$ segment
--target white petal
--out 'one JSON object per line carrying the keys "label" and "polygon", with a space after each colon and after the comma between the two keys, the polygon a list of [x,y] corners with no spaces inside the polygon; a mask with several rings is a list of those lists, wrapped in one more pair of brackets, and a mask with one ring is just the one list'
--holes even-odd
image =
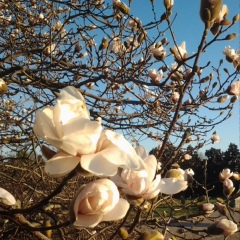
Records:
{"label": "white petal", "polygon": [[10,193],[6,190],[2,188],[0,188],[0,198],[7,200],[8,201],[4,201],[5,204],[9,205],[13,205],[17,202],[16,201],[12,194]]}
{"label": "white petal", "polygon": [[185,188],[187,187],[187,181],[178,180],[175,178],[162,178],[161,183],[161,188],[160,192],[165,194],[169,194],[170,195],[175,194],[181,191]]}
{"label": "white petal", "polygon": [[85,102],[85,100],[82,95],[80,91],[74,87],[72,86],[68,86],[64,88],[60,91],[58,98],[61,99],[67,98],[68,99],[77,99]]}
{"label": "white petal", "polygon": [[44,169],[47,174],[52,177],[61,177],[69,173],[78,165],[80,161],[80,157],[75,157],[70,155],[66,153],[60,152],[47,161]]}
{"label": "white petal", "polygon": [[103,215],[103,217],[102,221],[116,221],[122,219],[126,214],[129,208],[130,204],[124,199],[120,198],[119,201],[113,209],[107,213],[108,214]]}
{"label": "white petal", "polygon": [[136,147],[135,150],[138,155],[139,156],[143,159],[145,159],[148,155],[148,154],[145,148],[144,147],[139,145],[139,146]]}
{"label": "white petal", "polygon": [[85,118],[77,117],[76,117],[63,126],[63,135],[64,133],[63,141],[68,143],[75,147],[78,154],[90,154],[95,152],[96,150],[97,143],[101,133],[102,129],[102,128],[101,124],[97,121],[91,121]]}
{"label": "white petal", "polygon": [[112,176],[116,174],[118,170],[118,166],[108,161],[108,160],[110,154],[113,158],[114,160],[114,151],[113,154],[109,151],[102,151],[95,154],[82,155],[81,158],[81,164],[82,168],[89,172],[97,175],[98,176]]}
{"label": "white petal", "polygon": [[83,215],[79,214],[78,217],[78,218],[74,223],[73,225],[74,227],[79,229],[80,228],[90,227],[91,228],[95,227],[100,221],[101,223],[102,217],[102,215]]}
{"label": "white petal", "polygon": [[157,166],[157,161],[154,155],[149,155],[148,157],[144,159],[145,167],[146,165],[146,170],[148,174],[147,180],[148,178],[149,182],[152,182],[156,174]]}
{"label": "white petal", "polygon": [[114,132],[110,130],[106,130],[105,133],[106,137],[116,146],[123,151],[126,158],[127,156],[128,160],[128,161],[131,166],[128,167],[128,169],[135,170],[141,170],[145,169],[145,166],[141,159],[136,153],[136,152],[132,146],[123,136],[123,135],[116,132]]}
{"label": "white petal", "polygon": [[118,167],[121,167],[125,169],[139,170],[139,168],[143,168],[144,164],[141,158],[136,155],[137,159],[133,158],[132,156],[116,147],[112,147],[114,148],[107,148],[95,154],[83,155],[82,154],[81,160],[81,164],[84,169],[92,173],[94,173],[98,175],[107,176],[112,176],[116,174]]}

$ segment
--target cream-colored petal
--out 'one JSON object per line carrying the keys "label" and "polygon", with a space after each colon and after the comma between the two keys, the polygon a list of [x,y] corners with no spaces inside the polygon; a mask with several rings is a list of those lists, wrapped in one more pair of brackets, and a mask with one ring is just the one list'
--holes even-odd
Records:
{"label": "cream-colored petal", "polygon": [[152,181],[149,187],[145,193],[143,197],[145,198],[143,199],[151,199],[155,197],[155,196],[159,194],[161,187],[161,176],[162,175],[158,174],[153,182]]}
{"label": "cream-colored petal", "polygon": [[53,121],[53,109],[50,107],[45,107],[41,112],[37,112],[35,121],[33,129],[36,135],[37,135],[43,139],[47,139],[48,137],[53,138],[58,138],[57,131],[56,133],[55,127]]}
{"label": "cream-colored petal", "polygon": [[92,173],[94,173],[100,176],[112,176],[116,174],[118,167],[129,169],[137,170],[143,166],[145,167],[143,162],[142,159],[135,154],[137,158],[137,159],[133,158],[132,156],[116,147],[114,148],[109,148],[105,149],[100,152],[96,153],[97,154],[82,155],[81,160],[81,164],[84,169]]}
{"label": "cream-colored petal", "polygon": [[145,167],[146,165],[146,170],[148,174],[147,180],[148,178],[149,182],[152,182],[156,174],[157,166],[157,161],[155,156],[153,155],[149,155],[148,157],[144,159]]}
{"label": "cream-colored petal", "polygon": [[107,213],[108,214],[103,215],[102,221],[116,221],[122,219],[126,214],[130,206],[130,204],[124,199],[120,198],[118,202],[112,210]]}
{"label": "cream-colored petal", "polygon": [[[131,167],[126,167],[127,169],[136,170],[141,170],[145,169],[145,166],[141,158],[137,155],[135,150],[132,146],[123,136],[123,135],[116,132],[109,130],[104,131],[104,132],[108,140],[109,140],[116,146],[124,152],[124,156],[128,158],[128,162],[130,163],[131,161]],[[124,163],[126,161],[125,159]]]}
{"label": "cream-colored petal", "polygon": [[148,155],[148,154],[145,148],[144,147],[139,145],[139,146],[136,147],[135,150],[138,155],[139,156],[143,159],[145,159]]}
{"label": "cream-colored petal", "polygon": [[181,191],[185,188],[187,187],[187,181],[178,180],[175,178],[162,178],[161,181],[161,188],[160,192],[166,194],[170,195],[175,194]]}
{"label": "cream-colored petal", "polygon": [[80,214],[79,213],[78,218],[74,223],[73,226],[78,229],[85,228],[86,226],[86,228],[90,227],[88,228],[92,228],[96,226],[97,226],[98,223],[102,221],[102,217],[104,216],[100,215],[84,215]]}
{"label": "cream-colored petal", "polygon": [[113,164],[106,159],[107,156],[106,155],[104,156],[102,152],[101,152],[94,154],[82,155],[81,158],[81,164],[82,168],[89,172],[94,174],[98,176],[112,176],[116,174],[118,170],[118,166],[114,164]]}
{"label": "cream-colored petal", "polygon": [[72,99],[77,99],[82,101],[85,102],[85,100],[80,91],[74,87],[72,86],[68,86],[64,88],[60,91],[60,92],[58,96],[59,99],[65,99],[63,98]]}
{"label": "cream-colored petal", "polygon": [[85,118],[77,117],[73,119],[72,119],[66,124],[63,127],[63,135],[64,133],[63,141],[65,141],[72,145],[76,148],[78,154],[90,154],[95,152],[96,151],[97,143],[101,133],[102,129],[101,123],[97,121],[91,121]]}
{"label": "cream-colored petal", "polygon": [[8,200],[3,202],[6,204],[9,205],[13,205],[17,202],[16,201],[12,194],[10,193],[6,190],[2,188],[0,188],[0,198],[5,199],[3,200]]}
{"label": "cream-colored petal", "polygon": [[61,177],[69,173],[79,164],[81,158],[72,156],[66,153],[60,152],[53,157],[47,161],[44,169],[47,174],[52,177]]}

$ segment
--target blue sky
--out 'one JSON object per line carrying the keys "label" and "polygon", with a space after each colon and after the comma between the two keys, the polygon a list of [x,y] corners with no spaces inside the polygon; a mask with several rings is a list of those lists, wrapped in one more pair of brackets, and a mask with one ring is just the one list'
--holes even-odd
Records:
{"label": "blue sky", "polygon": [[[180,45],[182,41],[186,41],[186,44],[188,53],[196,51],[204,26],[199,16],[199,11],[200,1],[195,0],[193,1],[180,0],[180,1],[174,0],[173,17],[177,12],[177,18],[173,25],[175,36],[178,44]],[[230,143],[234,143],[240,146],[240,132],[239,125],[240,119],[239,100],[234,106],[233,112],[234,112],[233,116],[224,122],[217,126],[215,128],[206,138],[207,139],[211,138],[211,134],[215,129],[221,138],[221,143],[209,144],[200,150],[204,151],[212,147],[221,149],[225,151]],[[231,64],[225,61],[225,57],[222,53],[225,46],[230,46],[236,50],[240,47],[239,38],[237,38],[231,41],[222,41],[216,43],[208,49],[206,56],[202,56],[200,63],[204,65],[211,59],[211,65],[216,66],[221,58],[224,60],[224,66],[230,70],[233,69]],[[144,24],[149,22],[149,16],[152,16],[151,4],[149,0],[136,0],[131,2],[131,14],[135,17],[139,17]],[[227,19],[231,20],[239,12],[240,6],[239,1],[227,0],[223,0],[223,4],[228,5],[229,13]],[[156,12],[156,17],[158,20],[164,11],[163,1],[155,0],[154,4]],[[147,140],[145,143],[140,143],[150,150],[159,144],[151,140]],[[235,33],[239,34],[239,22],[227,33]],[[208,41],[212,38],[213,34],[209,34]]]}

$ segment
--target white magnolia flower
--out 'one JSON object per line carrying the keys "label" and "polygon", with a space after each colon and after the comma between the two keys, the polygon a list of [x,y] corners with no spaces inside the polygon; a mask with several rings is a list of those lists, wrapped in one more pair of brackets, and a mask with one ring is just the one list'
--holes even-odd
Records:
{"label": "white magnolia flower", "polygon": [[81,187],[73,200],[72,206],[69,213],[73,215],[74,220],[73,227],[82,229],[80,228],[88,227],[92,228],[101,222],[106,221],[116,221],[122,219],[126,214],[130,206],[128,202],[124,199],[120,198],[118,190],[115,184],[111,181],[107,179],[100,179],[89,183]]}
{"label": "white magnolia flower", "polygon": [[[127,195],[145,199],[151,199],[157,196],[161,192],[167,194],[173,194],[181,191],[183,187],[185,187],[187,183],[184,181],[179,181],[171,179],[161,179],[161,175],[159,174],[156,175],[156,171],[158,166],[157,161],[154,155],[150,155],[142,160],[145,164],[145,169],[140,171],[124,170],[122,171],[121,175],[116,175],[111,178],[119,188],[121,188],[122,192]],[[136,151],[144,157],[146,156],[146,154],[139,146]]]}
{"label": "white magnolia flower", "polygon": [[110,130],[107,130],[102,132],[100,137],[96,145],[96,149],[93,153],[79,154],[77,156],[73,156],[63,152],[59,152],[46,162],[45,168],[45,172],[49,175],[53,177],[60,177],[66,175],[79,165],[86,171],[98,176],[112,176],[116,174],[119,167],[126,169],[132,169],[137,171],[146,168],[140,157],[139,158],[134,149],[131,145],[122,135],[117,133]]}
{"label": "white magnolia flower", "polygon": [[161,80],[163,76],[163,72],[161,69],[159,72],[155,69],[151,69],[148,71],[148,75],[154,83],[160,83]]}
{"label": "white magnolia flower", "polygon": [[[208,232],[210,232],[210,234],[216,234],[216,233],[220,235],[221,234],[225,235],[223,236],[227,236],[231,235],[237,231],[238,231],[237,224],[236,225],[233,221],[226,219],[222,219],[214,223],[208,227]],[[216,228],[220,230],[221,230],[221,232],[217,231],[216,232]]]}
{"label": "white magnolia flower", "polygon": [[81,154],[85,154],[94,153],[96,149],[96,145],[101,133],[102,129],[101,123],[97,121],[91,121],[89,118],[89,113],[86,107],[85,101],[80,92],[76,89],[72,87],[67,87],[60,92],[59,98],[55,107],[45,107],[41,112],[37,112],[33,130],[36,134],[50,144],[59,149],[70,155],[75,156]]}
{"label": "white magnolia flower", "polygon": [[216,143],[214,142],[219,143],[221,139],[220,139],[219,135],[215,132],[214,132],[211,138],[212,143]]}
{"label": "white magnolia flower", "polygon": [[172,52],[175,58],[175,59],[180,61],[185,58],[187,57],[186,44],[186,43],[187,42],[183,41],[180,46],[176,47],[175,45],[172,49],[171,47],[171,52]]}
{"label": "white magnolia flower", "polygon": [[155,43],[154,45],[150,47],[150,50],[155,58],[158,60],[162,60],[164,59],[166,55],[166,51],[162,45],[158,47],[158,45],[157,47]]}
{"label": "white magnolia flower", "polygon": [[233,175],[233,171],[232,173],[231,170],[227,168],[228,169],[223,169],[221,173],[220,171],[219,177],[220,181],[224,181],[224,180],[229,178]]}
{"label": "white magnolia flower", "polygon": [[236,51],[229,46],[227,47],[225,47],[223,53],[226,57],[226,60],[233,63],[233,64],[235,68],[239,66],[240,64],[240,49],[239,49]]}

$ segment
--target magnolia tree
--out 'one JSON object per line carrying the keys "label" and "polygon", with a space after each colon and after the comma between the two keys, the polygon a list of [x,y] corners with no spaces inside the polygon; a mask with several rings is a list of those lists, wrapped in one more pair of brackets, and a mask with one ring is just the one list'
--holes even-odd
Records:
{"label": "magnolia tree", "polygon": [[[237,77],[240,66],[240,50],[230,48],[227,41],[238,37],[230,29],[239,21],[239,14],[228,13],[228,7],[219,0],[202,0],[199,7],[200,17],[203,23],[202,34],[195,53],[187,53],[187,40],[179,44],[174,33],[174,23],[177,19],[173,0],[164,0],[160,10],[155,7],[154,1],[146,1],[153,14],[145,22],[130,13],[135,2],[93,0],[85,1],[15,1],[1,0],[0,5],[1,44],[0,73],[1,110],[0,114],[1,172],[0,204],[1,238],[6,239],[154,239],[186,239],[195,235],[202,238],[215,234],[221,235],[225,238],[238,231],[236,210],[233,206],[240,194],[233,184],[239,182],[239,174],[225,168],[218,177],[223,184],[223,198],[219,198],[215,205],[209,202],[209,191],[206,179],[204,185],[196,183],[205,191],[205,195],[189,201],[176,202],[172,195],[185,191],[194,180],[194,171],[190,169],[182,170],[178,164],[171,164],[180,151],[185,161],[192,159],[186,150],[188,143],[193,142],[196,150],[209,142],[216,142],[221,140],[215,131],[210,140],[204,137],[218,124],[229,118],[240,93],[240,82]],[[217,41],[226,41],[226,47],[221,50],[223,58],[212,67],[208,61],[203,65],[200,60]],[[148,137],[159,142],[156,156],[149,155],[142,145]],[[199,230],[197,225],[205,218],[209,227]],[[222,217],[216,221],[212,221],[211,214],[216,210]],[[163,161],[166,151],[173,146],[175,150]],[[202,176],[206,176],[207,162],[203,161],[204,169]],[[176,215],[176,209],[182,209],[183,215]],[[182,224],[181,220],[189,221],[190,226]]]}

